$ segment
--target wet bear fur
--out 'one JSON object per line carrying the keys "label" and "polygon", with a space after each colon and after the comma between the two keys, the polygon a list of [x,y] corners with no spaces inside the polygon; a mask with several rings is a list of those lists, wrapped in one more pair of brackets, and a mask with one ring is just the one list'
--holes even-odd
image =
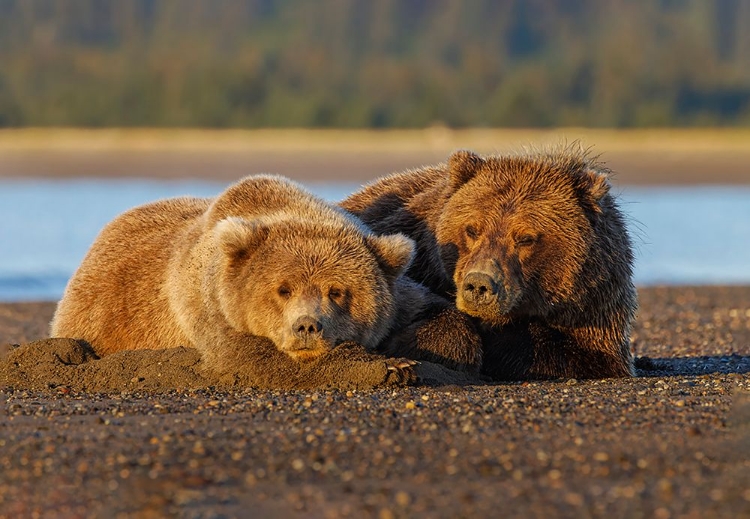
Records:
{"label": "wet bear fur", "polygon": [[438,294],[453,299],[457,307],[479,322],[484,343],[483,372],[497,380],[625,377],[633,374],[633,360],[628,341],[637,306],[637,296],[632,280],[633,251],[625,220],[611,191],[608,170],[577,145],[498,156],[481,156],[469,151],[458,151],[450,156],[448,163],[399,173],[379,179],[342,202],[341,206],[356,215],[378,233],[405,233],[417,242],[417,253],[406,274]]}

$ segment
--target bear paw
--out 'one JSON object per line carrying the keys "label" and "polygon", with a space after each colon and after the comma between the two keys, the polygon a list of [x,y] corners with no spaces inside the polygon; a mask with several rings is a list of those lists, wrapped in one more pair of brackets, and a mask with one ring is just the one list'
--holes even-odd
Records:
{"label": "bear paw", "polygon": [[390,358],[369,352],[363,346],[353,343],[345,343],[338,346],[322,357],[319,361],[309,364],[311,380],[316,380],[318,386],[365,389],[369,388],[387,386],[403,386],[416,383],[417,379],[415,367],[418,363],[416,361],[404,358]]}
{"label": "bear paw", "polygon": [[394,385],[402,386],[403,385],[411,385],[416,383],[418,378],[417,373],[415,368],[419,363],[413,360],[402,358],[389,358],[385,360],[387,370],[385,384],[389,386]]}

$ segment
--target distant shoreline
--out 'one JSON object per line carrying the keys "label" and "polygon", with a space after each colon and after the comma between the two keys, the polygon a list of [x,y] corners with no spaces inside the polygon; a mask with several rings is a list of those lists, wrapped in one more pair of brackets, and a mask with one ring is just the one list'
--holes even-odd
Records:
{"label": "distant shoreline", "polygon": [[31,128],[0,130],[0,179],[55,178],[127,178],[233,180],[249,174],[265,172],[282,174],[303,182],[365,182],[392,172],[443,162],[454,149],[467,148],[483,153],[499,153],[518,150],[530,146],[579,141],[614,171],[614,184],[643,185],[750,184],[750,129],[684,129],[622,130],[569,128],[541,130],[485,129],[452,130],[441,126],[421,130],[304,130],[104,129]]}

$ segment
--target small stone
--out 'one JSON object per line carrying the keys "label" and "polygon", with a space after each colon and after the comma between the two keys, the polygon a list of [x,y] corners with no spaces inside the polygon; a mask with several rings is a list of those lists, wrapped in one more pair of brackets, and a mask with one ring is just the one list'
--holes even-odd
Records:
{"label": "small stone", "polygon": [[394,513],[391,510],[387,509],[381,509],[378,515],[379,519],[394,519],[395,517]]}
{"label": "small stone", "polygon": [[408,493],[403,491],[398,491],[395,496],[395,501],[399,506],[404,507],[408,506],[411,502],[411,498]]}
{"label": "small stone", "polygon": [[593,458],[597,461],[604,462],[609,460],[609,456],[607,453],[599,451],[594,454]]}

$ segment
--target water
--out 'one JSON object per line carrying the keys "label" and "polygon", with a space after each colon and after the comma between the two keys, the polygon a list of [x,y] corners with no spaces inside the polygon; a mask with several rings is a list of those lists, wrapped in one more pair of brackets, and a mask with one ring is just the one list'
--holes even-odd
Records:
{"label": "water", "polygon": [[[157,199],[182,195],[213,196],[221,192],[227,184],[191,181],[159,182],[140,180],[104,181],[100,180],[50,181],[34,181],[0,182],[0,301],[58,300],[66,283],[103,225],[128,208]],[[636,248],[635,281],[641,285],[668,284],[750,284],[750,187],[626,188],[620,190],[621,207],[628,214]],[[320,184],[307,187],[329,201],[339,200],[358,188],[354,184]]]}

